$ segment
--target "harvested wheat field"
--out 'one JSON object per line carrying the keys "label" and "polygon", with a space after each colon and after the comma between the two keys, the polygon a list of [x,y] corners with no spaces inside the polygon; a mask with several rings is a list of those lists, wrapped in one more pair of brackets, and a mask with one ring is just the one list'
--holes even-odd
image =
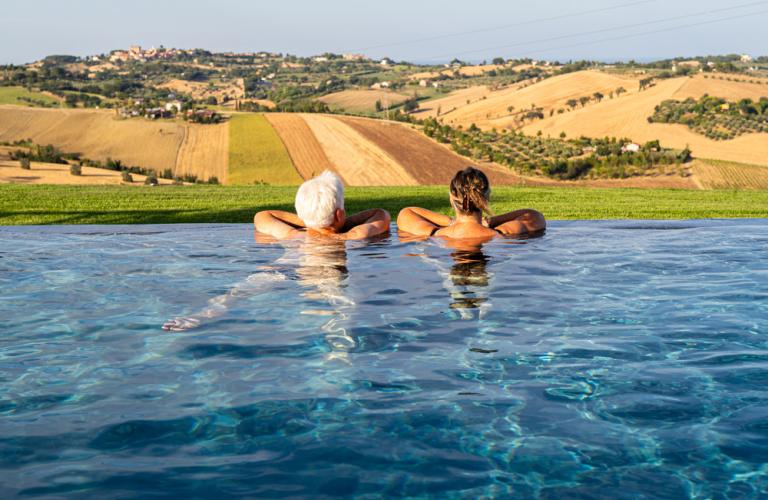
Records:
{"label": "harvested wheat field", "polygon": [[156,122],[140,119],[120,119],[111,111],[72,109],[57,109],[25,108],[14,106],[0,106],[0,141],[11,141],[31,139],[38,144],[51,144],[65,152],[78,153],[90,159],[104,161],[108,158],[120,159],[124,164],[161,170],[175,167],[178,151],[184,139],[184,125],[174,122]]}
{"label": "harvested wheat field", "polygon": [[442,75],[451,76],[456,72],[464,76],[479,76],[492,71],[507,67],[504,65],[486,64],[488,65],[473,65],[460,67],[457,71],[451,68],[438,71],[432,71],[410,74],[409,79],[414,80],[429,79],[436,78]]}
{"label": "harvested wheat field", "polygon": [[523,129],[526,134],[536,134],[540,129],[545,135],[556,136],[564,131],[569,137],[587,136],[592,137],[625,137],[638,142],[644,142],[659,139],[663,146],[682,149],[689,145],[695,157],[702,158],[711,158],[758,165],[768,165],[768,134],[746,134],[729,141],[715,141],[693,132],[688,127],[678,124],[649,124],[647,118],[653,114],[656,105],[666,99],[670,99],[687,82],[689,78],[677,78],[660,81],[654,86],[644,91],[580,108],[575,111],[532,123]]}
{"label": "harvested wheat field", "polygon": [[360,113],[372,112],[376,111],[376,102],[380,101],[383,106],[394,106],[400,104],[409,98],[409,96],[390,91],[380,90],[346,90],[322,96],[318,100],[335,109],[342,109],[349,112]]}
{"label": "harvested wheat field", "polygon": [[768,167],[715,160],[698,160],[692,172],[703,189],[750,189],[761,190],[768,189]]}
{"label": "harvested wheat field", "polygon": [[444,97],[434,99],[420,103],[420,108],[412,114],[421,120],[428,117],[433,117],[442,116],[463,107],[479,101],[489,96],[492,92],[488,86],[474,86],[468,88],[462,89],[452,92]]}
{"label": "harvested wheat field", "polygon": [[179,149],[176,163],[174,169],[174,174],[179,176],[194,175],[204,181],[216,176],[220,183],[227,183],[228,177],[229,145],[229,123],[211,125],[185,124],[184,129],[185,134],[182,144]]}
{"label": "harvested wheat field", "polygon": [[[542,108],[544,115],[548,116],[551,110],[567,109],[567,100],[583,97],[592,98],[594,93],[599,92],[605,95],[607,101],[609,93],[621,87],[628,92],[615,100],[619,101],[636,92],[638,87],[637,80],[591,70],[576,72],[549,78],[533,84],[525,83],[491,92],[478,100],[458,107],[452,111],[443,104],[441,117],[446,124],[468,126],[473,123],[484,129],[499,128],[513,128],[518,117],[516,115],[533,107]],[[434,109],[440,102],[435,102],[429,107]],[[590,103],[587,107],[594,105]]]}
{"label": "harvested wheat field", "polygon": [[221,180],[226,178],[227,160],[227,124],[217,125],[201,125],[172,121],[151,121],[143,119],[120,119],[113,112],[96,110],[26,108],[15,106],[0,106],[0,141],[12,141],[29,139],[38,144],[51,144],[68,153],[79,153],[86,158],[103,162],[109,158],[120,160],[124,165],[150,168],[160,172],[170,168],[177,174],[191,173],[204,180],[215,175]]}
{"label": "harvested wheat field", "polygon": [[[768,96],[768,79],[748,78],[741,75],[726,75],[715,74],[711,75],[697,75],[686,80],[684,84],[672,95],[672,99],[683,100],[690,97],[696,99],[706,94],[712,96],[724,98],[728,100],[735,101],[745,98],[757,100],[761,97]],[[720,78],[738,79],[748,81],[729,81]]]}
{"label": "harvested wheat field", "polygon": [[[37,184],[82,185],[128,185],[143,186],[146,177],[142,175],[132,174],[133,182],[129,183],[123,182],[120,172],[90,167],[82,167],[82,175],[78,176],[70,174],[70,165],[32,162],[30,170],[21,169],[18,161],[6,160],[0,160],[0,183]],[[158,179],[159,184],[169,184],[173,181],[164,179]]]}
{"label": "harvested wheat field", "polygon": [[[457,171],[465,168],[474,162],[458,155],[446,147],[401,123],[350,117],[337,118],[351,127],[361,135],[384,151],[404,168],[418,183],[423,185],[448,184]],[[481,166],[494,184],[520,184],[522,179],[506,168],[492,164],[486,164]]]}
{"label": "harvested wheat field", "polygon": [[347,124],[337,118],[327,115],[301,114],[310,128],[338,173],[347,185],[360,186],[418,185],[416,179],[390,155]]}
{"label": "harvested wheat field", "polygon": [[337,171],[328,158],[322,147],[302,116],[298,114],[288,113],[269,113],[264,115],[277,132],[286,148],[294,166],[303,179],[309,179],[319,174],[325,170]]}

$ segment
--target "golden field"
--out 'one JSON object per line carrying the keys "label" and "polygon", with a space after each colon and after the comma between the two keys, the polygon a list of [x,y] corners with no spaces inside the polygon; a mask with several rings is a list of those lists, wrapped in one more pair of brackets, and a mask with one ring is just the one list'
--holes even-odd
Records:
{"label": "golden field", "polygon": [[[586,136],[595,137],[612,136],[629,138],[637,142],[644,142],[657,139],[666,147],[681,148],[690,147],[695,157],[716,159],[758,165],[768,165],[768,134],[747,134],[728,141],[716,141],[694,132],[684,125],[676,124],[648,123],[647,118],[653,114],[655,106],[665,100],[674,98],[679,92],[691,93],[691,78],[684,77],[660,81],[654,86],[641,92],[634,92],[615,99],[606,99],[599,103],[588,104],[586,107],[531,123],[523,128],[524,133],[535,134],[539,131],[554,137],[564,132],[570,137]],[[732,88],[732,95],[717,95],[734,100],[752,84],[745,84]],[[693,80],[702,93],[709,87]],[[768,85],[765,89],[768,96]]]}
{"label": "golden field", "polygon": [[376,102],[380,101],[383,106],[395,106],[407,100],[409,96],[386,90],[345,90],[323,96],[317,99],[334,109],[341,109],[349,112],[360,113],[370,113],[376,111]]}
{"label": "golden field", "polygon": [[566,101],[584,96],[592,97],[595,92],[602,92],[607,98],[610,92],[622,87],[628,92],[618,99],[625,99],[629,93],[637,93],[638,79],[621,77],[597,71],[581,71],[552,77],[533,84],[525,82],[498,90],[492,91],[484,87],[459,91],[454,95],[424,103],[424,111],[418,114],[419,117],[437,116],[438,107],[442,121],[447,124],[468,126],[473,123],[482,128],[515,129],[519,113],[534,107],[543,108],[543,114],[547,117],[552,109],[567,108]]}
{"label": "golden field", "polygon": [[148,168],[161,172],[166,169],[172,169],[175,174],[193,173],[206,180],[211,174],[226,179],[227,159],[227,146],[224,142],[226,125],[200,125],[177,121],[153,121],[142,119],[121,119],[112,111],[102,110],[29,108],[17,106],[0,106],[0,141],[7,142],[30,139],[37,144],[51,144],[67,153],[79,153],[86,158],[103,162],[109,158],[121,160],[124,165]]}
{"label": "golden field", "polygon": [[[12,183],[17,184],[45,184],[68,185],[74,184],[83,185],[131,185],[138,186],[142,185],[147,177],[137,174],[131,174],[133,181],[129,183],[122,180],[121,172],[98,168],[88,167],[81,167],[81,176],[75,176],[71,174],[69,165],[37,162],[32,162],[29,169],[22,169],[19,161],[10,159],[9,155],[16,148],[0,146],[0,184]],[[172,180],[158,179],[159,184],[171,184]]]}
{"label": "golden field", "polygon": [[415,178],[398,162],[373,142],[369,141],[353,128],[335,117],[325,115],[303,114],[302,116],[338,173],[346,184],[355,186],[378,185],[382,186],[393,185],[417,185]]}
{"label": "golden field", "polygon": [[[294,185],[327,169],[337,172],[349,186],[446,184],[457,170],[475,162],[424,136],[417,127],[406,124],[339,115],[268,113],[234,113],[228,122],[217,125],[198,125],[168,120],[122,119],[109,110],[47,109],[0,104],[0,141],[8,142],[29,139],[95,160],[120,159],[124,164],[193,175],[202,180],[214,177],[227,184],[251,184],[255,182]],[[546,118],[525,122],[522,131],[528,134],[604,137],[625,137],[640,143],[657,139],[666,147],[679,148],[690,147],[696,160],[687,166],[686,176],[655,172],[648,176],[616,180],[557,181],[552,179],[522,176],[494,163],[480,163],[495,184],[712,189],[727,188],[768,189],[768,134],[746,134],[731,140],[714,141],[696,133],[683,125],[647,123],[657,105],[667,99],[697,98],[707,94],[733,100],[768,96],[768,79],[712,74],[659,80],[643,92],[638,87],[639,75],[622,75],[592,70],[564,74],[537,82],[526,81],[498,90],[476,85],[421,104],[417,118],[436,116],[446,124],[468,126],[474,123],[484,129],[517,127],[520,111],[541,107]],[[331,106],[372,110],[376,101],[408,96],[385,90],[342,91],[321,98]],[[1,182],[41,182],[84,183],[113,182],[114,173],[92,172],[79,178],[65,173],[41,175],[6,170]],[[600,91],[606,98],[569,109],[566,101],[592,95]],[[627,92],[620,96],[608,97],[620,86]]]}

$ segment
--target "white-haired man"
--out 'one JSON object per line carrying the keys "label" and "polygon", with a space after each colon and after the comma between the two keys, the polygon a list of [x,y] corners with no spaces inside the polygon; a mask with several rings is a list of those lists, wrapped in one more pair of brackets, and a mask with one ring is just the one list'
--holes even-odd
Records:
{"label": "white-haired man", "polygon": [[320,175],[303,183],[298,189],[295,200],[296,214],[284,211],[270,210],[257,213],[254,218],[254,226],[258,232],[280,239],[294,238],[305,235],[347,240],[362,239],[385,233],[390,229],[390,214],[383,209],[370,209],[346,218],[344,207],[344,186],[338,176],[327,170]]}

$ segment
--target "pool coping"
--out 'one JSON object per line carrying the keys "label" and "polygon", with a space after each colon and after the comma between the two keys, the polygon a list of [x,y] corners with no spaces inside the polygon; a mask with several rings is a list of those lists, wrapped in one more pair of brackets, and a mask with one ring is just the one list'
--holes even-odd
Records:
{"label": "pool coping", "polygon": [[[156,234],[160,232],[172,232],[196,230],[234,229],[240,227],[244,229],[254,227],[249,223],[172,223],[170,224],[124,224],[112,225],[108,224],[78,225],[12,225],[6,226],[0,225],[0,234],[27,233],[31,232],[40,233],[57,233],[78,234],[95,233],[102,234],[106,233],[119,234]],[[702,227],[717,227],[725,224],[742,226],[763,225],[768,225],[768,218],[743,218],[729,219],[628,219],[584,220],[558,220],[548,221],[548,228],[553,229],[578,225],[589,227],[618,230],[637,230],[690,229]],[[396,224],[392,222],[391,229],[392,233],[397,230]]]}

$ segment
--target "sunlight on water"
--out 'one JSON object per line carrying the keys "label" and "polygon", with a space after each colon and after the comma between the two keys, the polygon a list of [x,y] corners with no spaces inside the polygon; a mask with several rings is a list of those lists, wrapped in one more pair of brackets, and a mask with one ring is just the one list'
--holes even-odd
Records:
{"label": "sunlight on water", "polygon": [[497,241],[479,249],[451,249],[433,242],[402,242],[396,236],[370,243],[294,243],[285,246],[255,242],[249,225],[0,228],[0,492],[5,496],[141,496],[161,484],[166,495],[276,497],[338,495],[660,498],[756,498],[768,488],[768,262],[768,223],[757,221],[555,222],[542,238]]}

